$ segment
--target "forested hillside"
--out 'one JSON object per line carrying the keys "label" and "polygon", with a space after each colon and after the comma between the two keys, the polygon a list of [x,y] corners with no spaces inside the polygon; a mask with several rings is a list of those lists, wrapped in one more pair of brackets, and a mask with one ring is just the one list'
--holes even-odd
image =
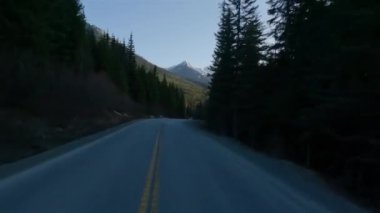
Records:
{"label": "forested hillside", "polygon": [[[172,83],[182,90],[184,93],[186,105],[189,109],[192,109],[200,103],[204,102],[207,98],[207,96],[208,88],[205,87],[174,75],[168,71],[162,68],[158,67],[157,68],[157,73],[160,79],[163,79],[165,75],[167,80],[170,83]],[[136,55],[136,60],[137,64],[145,67],[149,70],[151,70],[156,66],[142,57],[138,55]]]}
{"label": "forested hillside", "polygon": [[[156,70],[157,75],[161,81],[166,77],[168,83],[173,84],[177,87],[183,91],[185,98],[185,103],[188,108],[193,108],[199,103],[205,101],[206,98],[207,88],[181,78],[174,75],[170,72],[153,64],[140,55],[136,54],[136,65],[141,67],[142,66],[149,72]],[[104,37],[107,33],[103,30],[93,25],[88,26],[94,33],[96,39],[100,39]]]}
{"label": "forested hillside", "polygon": [[[23,0],[1,0],[0,5],[0,126],[1,131],[0,138],[1,144],[0,161],[7,161],[11,158],[17,158],[47,149],[70,139],[125,121],[149,115],[165,115],[169,117],[183,117],[185,112],[185,99],[183,90],[178,88],[175,84],[158,75],[155,67],[146,68],[137,64],[132,34],[127,44],[108,34],[97,37],[96,29],[89,26],[86,22],[82,6],[79,0],[39,0],[35,1]],[[24,153],[15,153],[22,149]]]}
{"label": "forested hillside", "polygon": [[[220,23],[212,70],[214,71],[209,99],[206,109],[206,118],[210,128],[221,133],[236,137],[250,147],[292,160],[307,167],[314,169],[360,197],[371,206],[377,206],[380,199],[380,133],[380,91],[378,61],[380,57],[380,1],[370,0],[269,0],[270,34],[266,35],[258,17],[255,0],[227,0],[222,6],[222,17]],[[265,40],[275,40],[270,46]]]}

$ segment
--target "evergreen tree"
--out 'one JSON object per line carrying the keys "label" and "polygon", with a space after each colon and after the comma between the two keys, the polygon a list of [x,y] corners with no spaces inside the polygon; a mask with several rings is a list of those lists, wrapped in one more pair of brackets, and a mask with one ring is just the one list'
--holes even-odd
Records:
{"label": "evergreen tree", "polygon": [[133,34],[131,32],[127,46],[126,52],[127,56],[126,58],[127,58],[128,67],[126,67],[130,70],[132,70],[136,69],[136,62],[135,47],[133,38]]}
{"label": "evergreen tree", "polygon": [[249,130],[250,125],[255,117],[253,114],[255,102],[253,96],[256,92],[257,95],[255,84],[260,83],[257,79],[260,74],[260,62],[263,58],[262,51],[263,53],[263,37],[261,24],[256,14],[257,7],[254,6],[255,1],[246,2],[245,13],[244,18],[245,22],[242,34],[240,48],[238,53],[241,73],[237,76],[235,86],[236,84],[236,103],[237,107],[236,110],[235,136],[238,136]]}
{"label": "evergreen tree", "polygon": [[211,68],[213,72],[210,90],[208,106],[208,123],[217,130],[222,132],[226,132],[230,131],[229,125],[231,124],[232,120],[231,114],[233,85],[235,77],[234,70],[235,66],[234,59],[234,55],[235,35],[233,31],[233,25],[232,12],[227,3],[224,2],[221,6],[222,11],[222,15],[219,27],[219,31],[216,35],[217,43],[214,55],[213,64]]}
{"label": "evergreen tree", "polygon": [[126,72],[128,73],[129,79],[129,92],[131,96],[134,100],[138,100],[139,96],[138,92],[139,85],[138,78],[138,74],[136,62],[135,50],[133,38],[133,35],[131,34],[127,45],[126,54],[127,63],[126,68]]}
{"label": "evergreen tree", "polygon": [[[257,7],[254,0],[230,0],[229,2],[222,5],[222,18],[220,26],[220,31],[217,35],[217,46],[215,52],[215,57],[213,66],[214,74],[210,90],[209,111],[208,116],[214,115],[214,119],[220,116],[217,123],[225,126],[220,127],[224,131],[237,137],[241,131],[240,127],[244,125],[249,116],[249,109],[252,105],[251,95],[253,91],[252,86],[254,80],[254,76],[259,70],[259,63],[262,58],[262,31],[261,24],[256,13]],[[224,111],[218,112],[215,108]],[[213,100],[219,98],[221,101]],[[223,106],[222,110],[219,106]]]}
{"label": "evergreen tree", "polygon": [[270,7],[268,14],[273,17],[269,20],[269,24],[273,27],[272,28],[271,36],[275,39],[276,43],[272,47],[275,53],[276,53],[276,57],[280,57],[289,56],[285,59],[289,61],[292,57],[292,45],[294,42],[291,36],[292,36],[291,28],[294,26],[295,13],[297,9],[298,1],[300,0],[267,0]]}

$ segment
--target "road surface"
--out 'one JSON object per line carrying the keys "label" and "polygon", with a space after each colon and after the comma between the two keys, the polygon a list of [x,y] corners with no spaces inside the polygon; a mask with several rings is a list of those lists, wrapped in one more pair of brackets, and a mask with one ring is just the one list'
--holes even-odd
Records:
{"label": "road surface", "polygon": [[162,119],[151,119],[139,121],[127,126],[91,138],[92,142],[76,142],[53,151],[0,168],[0,213],[16,213],[20,212],[31,213],[64,213],[105,212],[109,213],[140,212],[185,213],[210,212],[227,213],[240,212],[295,212],[364,212],[364,210],[331,191],[316,175],[283,161],[275,160],[245,149],[227,139],[210,134],[200,129],[194,121]]}

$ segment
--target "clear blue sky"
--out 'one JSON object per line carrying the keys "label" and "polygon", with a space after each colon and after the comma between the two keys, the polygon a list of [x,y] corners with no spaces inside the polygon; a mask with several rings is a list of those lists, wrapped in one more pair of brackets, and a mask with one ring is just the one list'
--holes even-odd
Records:
{"label": "clear blue sky", "polygon": [[[86,17],[88,22],[106,30],[120,39],[128,38],[130,33],[133,32],[136,48],[136,53],[161,67],[169,67],[186,60],[194,66],[202,68],[210,65],[212,60],[212,56],[215,45],[215,32],[217,32],[220,15],[219,5],[223,0],[82,0],[85,10]],[[265,21],[267,7],[264,0],[256,0],[260,7],[259,14]]]}

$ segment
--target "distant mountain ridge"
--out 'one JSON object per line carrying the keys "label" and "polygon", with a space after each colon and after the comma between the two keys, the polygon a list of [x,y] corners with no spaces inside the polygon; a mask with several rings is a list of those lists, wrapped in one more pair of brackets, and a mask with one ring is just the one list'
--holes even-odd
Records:
{"label": "distant mountain ridge", "polygon": [[193,67],[189,62],[185,61],[184,61],[179,64],[168,68],[166,69],[177,76],[185,79],[202,85],[207,86],[209,85],[211,79],[209,75],[210,71],[206,68],[205,69],[197,68]]}
{"label": "distant mountain ridge", "polygon": [[155,67],[157,67],[158,74],[161,79],[165,76],[166,76],[167,81],[173,83],[184,91],[185,95],[185,98],[188,105],[193,107],[200,102],[204,101],[206,97],[207,89],[206,85],[195,82],[188,79],[185,79],[173,73],[166,69],[159,67],[152,63],[147,60],[141,56],[136,54],[136,60],[137,64],[141,66],[144,66],[149,69],[147,70],[151,70]]}

